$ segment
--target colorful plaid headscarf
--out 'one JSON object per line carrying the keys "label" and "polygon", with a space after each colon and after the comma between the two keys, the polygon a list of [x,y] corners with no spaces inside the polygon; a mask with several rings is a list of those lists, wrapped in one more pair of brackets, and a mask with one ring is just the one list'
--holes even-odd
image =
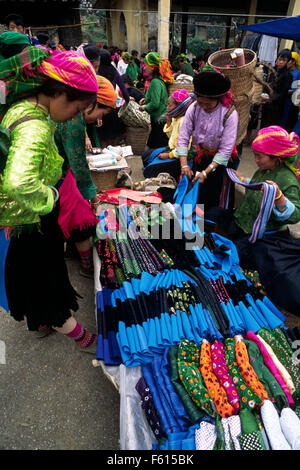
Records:
{"label": "colorful plaid headscarf", "polygon": [[1,122],[1,117],[9,105],[11,105],[16,100],[29,95],[33,90],[42,85],[44,77],[39,76],[35,71],[37,67],[41,64],[44,59],[50,57],[50,52],[34,46],[30,46],[22,51],[21,53],[0,62],[0,83],[2,84],[1,91],[5,96],[1,102],[0,107],[0,120]]}
{"label": "colorful plaid headscarf", "polygon": [[163,81],[170,83],[174,82],[174,78],[172,75],[172,70],[171,65],[168,59],[162,58],[161,57],[157,52],[149,52],[144,59],[144,63],[150,66],[151,66],[159,68],[160,73]]}
{"label": "colorful plaid headscarf", "polygon": [[0,82],[4,83],[5,91],[1,88],[1,93],[5,93],[5,104],[0,104],[0,120],[8,106],[17,100],[30,95],[32,91],[41,86],[45,80],[46,76],[64,83],[74,88],[98,93],[98,84],[96,74],[90,62],[84,56],[73,51],[65,51],[67,52],[45,50],[38,47],[30,46],[20,53],[10,58],[0,62]]}
{"label": "colorful plaid headscarf", "polygon": [[98,88],[97,97],[97,102],[104,105],[112,108],[116,108],[117,95],[112,84],[109,80],[102,76],[97,75]]}
{"label": "colorful plaid headscarf", "polygon": [[96,73],[90,62],[87,60],[85,56],[75,51],[54,51],[50,58],[45,59],[37,69],[39,73],[72,87],[80,90],[98,93],[98,85]]}
{"label": "colorful plaid headscarf", "polygon": [[190,94],[184,89],[179,89],[175,91],[174,91],[171,96],[178,105],[176,108],[171,111],[166,112],[170,117],[174,118],[178,118],[185,115],[186,112],[190,105],[195,101],[196,97],[194,94]]}
{"label": "colorful plaid headscarf", "polygon": [[252,144],[252,149],[259,152],[267,154],[267,155],[280,157],[289,168],[294,172],[298,179],[300,179],[300,163],[299,159],[300,141],[299,136],[293,132],[290,135],[286,130],[279,126],[270,126],[260,130],[257,135]]}

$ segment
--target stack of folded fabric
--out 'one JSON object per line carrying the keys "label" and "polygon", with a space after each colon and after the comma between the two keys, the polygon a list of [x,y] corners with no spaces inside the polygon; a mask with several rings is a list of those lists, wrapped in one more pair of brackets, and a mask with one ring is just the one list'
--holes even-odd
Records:
{"label": "stack of folded fabric", "polygon": [[[197,233],[202,237],[203,245],[196,244],[190,251],[183,250],[184,240],[142,239],[155,247],[155,257],[164,250],[172,260],[172,265],[161,265],[157,271],[151,271],[151,262],[142,259],[127,240],[130,254],[116,242],[106,241],[109,250],[114,280],[97,293],[97,318],[99,331],[97,358],[108,365],[122,364],[129,368],[140,366],[141,375],[135,387],[140,397],[140,405],[153,434],[153,450],[300,450],[300,368],[295,356],[294,344],[300,335],[298,329],[287,329],[284,324],[285,317],[260,289],[247,279],[239,266],[238,254],[233,243],[215,233],[202,233],[194,218],[194,207],[180,214],[175,221],[186,234]],[[133,220],[128,209],[125,214],[128,225]],[[124,263],[118,263],[118,249]],[[177,203],[181,196],[177,192]],[[119,276],[120,265],[123,275]]]}

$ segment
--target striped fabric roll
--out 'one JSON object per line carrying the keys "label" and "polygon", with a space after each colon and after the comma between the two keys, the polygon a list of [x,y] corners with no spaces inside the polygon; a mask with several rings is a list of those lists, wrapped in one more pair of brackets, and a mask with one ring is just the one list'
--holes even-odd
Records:
{"label": "striped fabric roll", "polygon": [[247,188],[257,188],[263,186],[264,188],[263,197],[260,210],[257,218],[254,223],[252,233],[248,240],[253,243],[257,240],[263,238],[266,228],[269,219],[273,208],[276,194],[276,186],[272,185],[265,182],[259,183],[246,183],[242,182],[238,176],[230,169],[226,169],[228,177],[235,183],[239,184]]}

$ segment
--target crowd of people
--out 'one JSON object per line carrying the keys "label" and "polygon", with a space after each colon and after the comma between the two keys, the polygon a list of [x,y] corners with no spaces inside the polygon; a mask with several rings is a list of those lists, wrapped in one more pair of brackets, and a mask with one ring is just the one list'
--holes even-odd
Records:
{"label": "crowd of people", "polygon": [[[10,139],[6,154],[1,155],[0,192],[0,226],[9,239],[6,259],[2,264],[2,282],[4,277],[8,308],[12,317],[19,321],[25,318],[29,329],[45,334],[54,329],[72,338],[82,350],[95,353],[96,335],[89,332],[77,322],[71,312],[78,310],[77,293],[70,283],[64,257],[64,243],[67,239],[74,243],[81,260],[81,274],[89,276],[93,273],[90,239],[94,234],[98,220],[95,214],[99,202],[86,157],[86,151],[121,143],[126,129],[117,113],[122,103],[136,102],[138,111],[149,113],[151,120],[151,130],[143,156],[144,178],[156,177],[161,173],[169,173],[178,183],[185,175],[191,184],[200,183],[196,202],[204,204],[207,218],[218,224],[237,245],[242,265],[245,269],[258,269],[265,281],[269,267],[258,255],[268,250],[268,240],[291,240],[288,225],[300,222],[300,189],[298,108],[292,98],[300,76],[300,58],[296,52],[285,50],[279,53],[276,66],[276,78],[267,86],[271,93],[263,103],[260,130],[252,145],[258,170],[250,181],[237,172],[242,149],[235,146],[239,119],[232,96],[230,80],[206,62],[211,51],[190,61],[185,54],[180,54],[173,63],[154,51],[140,54],[135,50],[128,52],[94,43],[84,43],[70,51],[51,43],[46,33],[27,36],[22,18],[15,14],[7,19],[7,32],[0,35],[0,80],[6,85],[5,104],[0,105],[1,137],[9,130]],[[272,206],[262,239],[249,243],[255,220],[261,212],[262,201],[269,186],[274,187]],[[234,203],[234,190],[236,182],[247,185],[248,189],[240,207],[236,209]],[[189,76],[193,89],[192,93],[181,87],[170,93],[168,88],[181,76]],[[282,285],[289,287],[294,272],[287,270]],[[231,181],[227,173],[230,168],[238,181]]]}

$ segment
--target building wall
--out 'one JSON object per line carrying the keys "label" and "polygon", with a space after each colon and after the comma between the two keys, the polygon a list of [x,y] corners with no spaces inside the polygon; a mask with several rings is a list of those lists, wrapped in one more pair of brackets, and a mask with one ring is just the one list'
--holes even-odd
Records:
{"label": "building wall", "polygon": [[[112,44],[124,48],[126,43],[129,51],[133,48],[143,52],[148,51],[148,39],[152,43],[157,41],[157,49],[160,48],[161,37],[157,26],[151,27],[151,16],[155,15],[154,13],[147,14],[141,13],[136,17],[135,13],[125,12],[124,10],[141,10],[158,11],[159,2],[164,3],[164,0],[98,0],[95,4],[95,8],[106,8],[124,11],[124,16],[126,23],[126,32],[127,44],[120,30],[120,16],[121,12],[110,12],[112,23]],[[213,13],[225,14],[231,13],[235,16],[252,13],[255,9],[257,15],[286,15],[291,4],[296,2],[300,2],[300,0],[243,0],[227,0],[225,4],[223,0],[190,0],[184,2],[183,0],[171,0],[171,12],[178,12],[183,11],[185,5],[188,5],[188,12],[200,12],[204,14]],[[163,36],[164,43],[169,40],[167,30]],[[256,8],[252,9],[255,3]],[[145,27],[146,24],[150,25]]]}

